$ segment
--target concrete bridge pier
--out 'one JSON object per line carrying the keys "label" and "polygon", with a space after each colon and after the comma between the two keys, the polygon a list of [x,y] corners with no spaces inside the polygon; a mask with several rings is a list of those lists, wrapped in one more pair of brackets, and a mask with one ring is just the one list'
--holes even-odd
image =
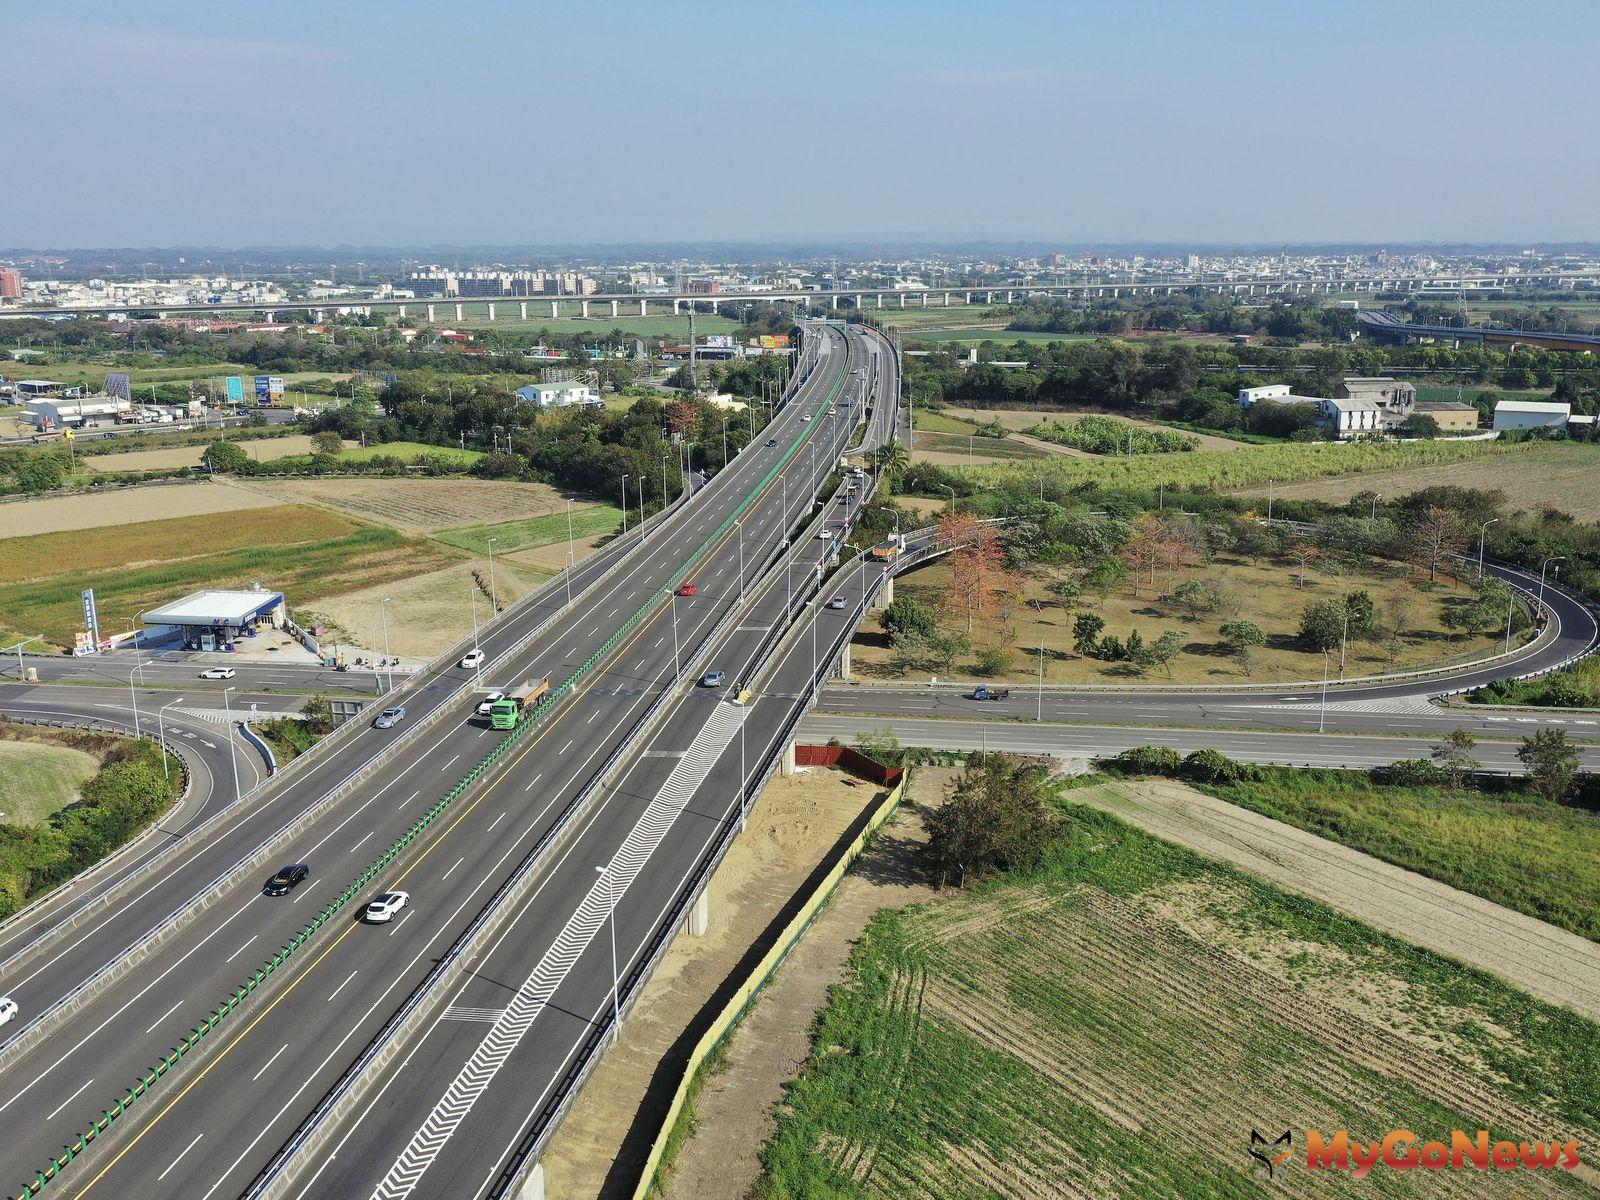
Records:
{"label": "concrete bridge pier", "polygon": [[951,295],[948,291],[943,294],[943,306],[946,307],[950,306],[951,302]]}
{"label": "concrete bridge pier", "polygon": [[460,303],[455,303],[455,318],[458,323],[464,320],[464,306]]}
{"label": "concrete bridge pier", "polygon": [[868,607],[868,611],[880,611],[894,602],[894,584],[895,580],[892,574],[885,578],[883,586],[874,597]]}
{"label": "concrete bridge pier", "polygon": [[639,299],[639,316],[644,317],[648,315],[648,301],[644,298]]}
{"label": "concrete bridge pier", "polygon": [[906,307],[906,293],[902,291],[898,293],[899,301],[899,305],[902,309]]}
{"label": "concrete bridge pier", "polygon": [[879,293],[877,297],[877,306],[879,310],[882,310],[885,306],[883,293]]}
{"label": "concrete bridge pier", "polygon": [[426,307],[427,319],[431,324],[435,319],[435,306],[429,303]]}
{"label": "concrete bridge pier", "polygon": [[702,891],[694,902],[686,916],[683,929],[688,936],[701,937],[706,933],[709,923],[709,897],[707,891]]}
{"label": "concrete bridge pier", "polygon": [[859,310],[864,309],[863,297],[860,293],[855,296],[855,307]]}
{"label": "concrete bridge pier", "polygon": [[841,680],[849,681],[851,673],[851,643],[847,641],[842,648],[839,659],[837,675]]}
{"label": "concrete bridge pier", "polygon": [[838,306],[838,294],[834,294],[830,296],[830,309],[837,312]]}
{"label": "concrete bridge pier", "polygon": [[536,1163],[524,1178],[517,1194],[517,1200],[546,1200],[546,1195],[544,1175],[542,1163]]}
{"label": "concrete bridge pier", "polygon": [[586,299],[580,301],[581,318],[587,319],[590,315],[589,306],[590,302]]}
{"label": "concrete bridge pier", "polygon": [[1010,304],[1014,302],[1014,293],[1011,291],[1007,291],[1006,296],[1006,303]]}
{"label": "concrete bridge pier", "polygon": [[620,302],[616,300],[612,300],[610,303],[611,309],[611,315],[613,319],[618,318],[620,310]]}
{"label": "concrete bridge pier", "polygon": [[519,301],[519,316],[520,320],[525,321],[527,320],[527,301]]}
{"label": "concrete bridge pier", "polygon": [[968,305],[972,304],[972,293],[969,291],[964,293],[964,303]]}
{"label": "concrete bridge pier", "polygon": [[492,302],[487,305],[488,320],[492,322],[496,319],[496,305]]}
{"label": "concrete bridge pier", "polygon": [[681,315],[681,301],[674,297],[673,304],[673,315],[676,316]]}
{"label": "concrete bridge pier", "polygon": [[779,771],[781,776],[793,776],[797,770],[795,750],[795,743],[791,740],[785,747],[780,763]]}
{"label": "concrete bridge pier", "polygon": [[407,314],[407,308],[404,304],[398,307],[397,312],[398,318],[405,319]]}
{"label": "concrete bridge pier", "polygon": [[552,319],[557,319],[559,316],[559,302],[554,300],[550,301],[550,315]]}
{"label": "concrete bridge pier", "polygon": [[320,309],[316,309],[312,311],[313,324],[322,324],[324,321],[324,310]]}

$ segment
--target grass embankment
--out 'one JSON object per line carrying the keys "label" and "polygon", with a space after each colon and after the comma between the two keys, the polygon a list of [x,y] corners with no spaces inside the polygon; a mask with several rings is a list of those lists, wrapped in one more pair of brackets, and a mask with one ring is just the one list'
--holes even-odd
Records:
{"label": "grass embankment", "polygon": [[1468,701],[1476,704],[1519,705],[1575,709],[1595,707],[1600,701],[1600,658],[1591,656],[1576,663],[1570,668],[1544,676],[1522,680],[1502,680],[1468,694]]}
{"label": "grass embankment", "polygon": [[[546,545],[565,540],[568,535],[568,519],[565,511],[522,520],[478,525],[445,530],[432,535],[436,541],[480,555],[487,555],[489,539],[494,539],[496,553],[507,553]],[[621,509],[608,503],[573,509],[570,529],[574,539],[584,539],[610,532],[621,524]]]}
{"label": "grass embankment", "polygon": [[366,526],[326,510],[292,506],[0,540],[0,608],[6,626],[40,634],[56,646],[69,646],[82,621],[80,590],[94,587],[103,634],[123,629],[141,612],[204,588],[245,588],[255,581],[284,592],[291,608],[309,600],[419,573],[457,560],[452,552],[387,528]]}
{"label": "grass embankment", "polygon": [[[1473,460],[1505,457],[1509,462],[1539,443],[1435,441],[1408,443],[1289,443],[1224,452],[1197,452],[1179,455],[1140,455],[1030,467],[1025,477],[1032,481],[1043,471],[1055,475],[1055,486],[1063,488],[1082,486],[1153,491],[1163,484],[1170,490],[1222,490],[1264,487],[1268,484],[1467,462]],[[1008,468],[992,468],[982,474],[1007,476]]]}
{"label": "grass embankment", "polygon": [[100,764],[95,756],[75,748],[39,743],[0,741],[0,817],[12,824],[35,825],[77,800],[81,785],[98,771]]}
{"label": "grass embankment", "polygon": [[1600,813],[1549,803],[1524,793],[1483,794],[1476,791],[1380,785],[1359,771],[1263,769],[1258,780],[1219,785],[1198,785],[1213,795],[1589,938],[1600,941]]}
{"label": "grass embankment", "polygon": [[[1494,1139],[1593,1138],[1600,1129],[1600,1027],[1501,983],[1077,805],[1065,804],[1041,866],[930,906],[882,913],[857,945],[847,975],[815,1022],[812,1051],[779,1110],[757,1197],[986,1196],[1117,1196],[1125,1200],[1220,1200],[1273,1194],[1273,1185],[1254,1179],[1246,1152],[1250,1128],[1339,1130],[1370,1139],[1399,1126],[1433,1137],[1485,1127]],[[1361,1182],[1375,1196],[1442,1197],[1460,1190],[1455,1173],[1378,1171]],[[1524,1172],[1517,1185],[1529,1196],[1585,1195],[1585,1183],[1562,1172]],[[1292,1181],[1295,1194],[1333,1197],[1349,1192],[1344,1172],[1304,1173],[1303,1158]]]}
{"label": "grass embankment", "polygon": [[163,777],[161,749],[153,742],[71,730],[43,730],[12,725],[0,718],[0,747],[8,752],[0,769],[9,773],[19,746],[40,749],[60,747],[89,757],[95,770],[76,790],[69,803],[41,817],[23,821],[8,807],[0,828],[0,920],[11,915],[33,897],[88,868],[130,840],[164,812],[182,791],[182,769],[172,769]]}
{"label": "grass embankment", "polygon": [[483,452],[407,441],[395,441],[341,450],[339,456],[343,461],[363,463],[382,456],[395,458],[407,463],[412,463],[425,456],[441,459],[463,467],[469,467],[484,456]]}

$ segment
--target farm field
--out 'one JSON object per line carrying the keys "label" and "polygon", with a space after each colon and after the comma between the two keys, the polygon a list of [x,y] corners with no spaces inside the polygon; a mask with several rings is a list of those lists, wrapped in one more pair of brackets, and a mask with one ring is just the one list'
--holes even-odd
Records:
{"label": "farm field", "polygon": [[1546,803],[1524,793],[1498,794],[1378,785],[1360,771],[1267,771],[1264,779],[1202,788],[1210,794],[1599,942],[1600,936],[1600,815],[1590,810]]}
{"label": "farm field", "polygon": [[[1447,1140],[1450,1129],[1488,1130],[1492,1140],[1592,1140],[1600,1128],[1600,1028],[1570,1012],[1137,830],[1072,801],[1068,791],[1041,869],[917,907],[880,912],[852,953],[845,984],[833,990],[813,1029],[810,1055],[776,1111],[777,1131],[764,1148],[757,1196],[1119,1197],[1123,1200],[1218,1200],[1277,1194],[1246,1157],[1249,1129],[1293,1129],[1299,1153],[1307,1127],[1371,1140],[1396,1127]],[[1469,1194],[1457,1172],[1379,1169],[1361,1182],[1373,1196],[1433,1198]],[[1590,1195],[1592,1170],[1519,1172],[1515,1191],[1526,1198]],[[1293,1196],[1348,1196],[1348,1172],[1306,1172],[1302,1156],[1287,1168]]]}
{"label": "farm field", "polygon": [[[1346,658],[1347,677],[1424,667],[1493,653],[1500,647],[1495,635],[1447,632],[1440,619],[1446,605],[1470,592],[1443,579],[1430,591],[1410,582],[1407,567],[1374,559],[1339,575],[1312,569],[1304,587],[1296,586],[1294,566],[1223,555],[1183,575],[1164,575],[1153,590],[1145,580],[1137,597],[1124,584],[1101,601],[1087,592],[1069,609],[1048,590],[1054,577],[1042,569],[1025,577],[1021,596],[1008,625],[992,615],[974,624],[972,653],[958,659],[949,674],[952,678],[973,679],[979,655],[988,649],[1010,653],[1012,665],[992,678],[1024,685],[1039,679],[1039,646],[1045,646],[1044,677],[1047,683],[1141,682],[1152,683],[1231,683],[1300,682],[1321,679],[1322,654],[1302,649],[1294,640],[1301,612],[1309,603],[1363,589],[1372,596],[1380,621],[1399,604],[1409,611],[1411,627],[1392,666],[1380,641],[1351,638]],[[1104,634],[1123,640],[1136,628],[1149,644],[1171,629],[1184,632],[1184,647],[1172,664],[1172,676],[1157,668],[1140,678],[1127,664],[1085,657],[1073,649],[1073,622],[1079,612],[1096,614],[1105,620]],[[911,596],[941,618],[944,633],[965,632],[965,621],[947,611],[943,600],[955,570],[950,560],[940,560],[898,577],[895,596]],[[1190,614],[1154,598],[1184,579],[1201,578],[1218,583],[1232,598],[1236,611]],[[852,642],[852,668],[866,678],[895,678],[888,640],[874,616],[861,624]],[[1254,650],[1249,678],[1223,645],[1219,626],[1229,620],[1252,620],[1267,636],[1266,644]],[[1331,664],[1337,678],[1337,653]]]}
{"label": "farm field", "polygon": [[341,457],[352,462],[367,462],[378,456],[394,457],[408,463],[413,462],[425,455],[436,456],[463,466],[469,466],[484,456],[483,452],[438,446],[406,441],[396,441],[364,447],[349,448],[341,451]]}
{"label": "farm field", "polygon": [[103,363],[76,362],[56,364],[34,363],[29,365],[30,377],[50,379],[70,386],[90,385],[97,389],[104,385],[106,375],[110,373],[124,373],[129,375],[137,397],[137,385],[153,383],[218,380],[229,375],[244,377],[247,391],[253,388],[251,381],[255,374],[272,374],[285,380],[287,386],[292,389],[295,384],[314,379],[348,380],[349,372],[264,372],[247,365],[232,363],[196,365],[177,365],[135,368],[121,367]]}
{"label": "farm field", "polygon": [[[1434,485],[1505,491],[1511,507],[1534,511],[1547,504],[1586,522],[1600,519],[1600,487],[1595,487],[1596,468],[1600,466],[1600,445],[1550,442],[1521,444],[1512,454],[1492,455],[1473,460],[1391,470],[1370,470],[1361,473],[1280,485],[1274,490],[1278,497],[1343,503],[1362,491],[1378,491],[1390,500]],[[1244,489],[1248,494],[1265,495],[1265,487]]]}
{"label": "farm field", "polygon": [[931,330],[925,331],[909,330],[904,334],[905,340],[923,343],[958,343],[963,348],[987,341],[1006,347],[1018,342],[1031,343],[1094,341],[1103,335],[1091,334],[1009,330],[1001,328]]}
{"label": "farm field", "polygon": [[84,494],[9,501],[0,505],[0,550],[8,539],[59,532],[125,525],[161,519],[190,518],[273,506],[281,501],[218,482],[198,482],[89,492]]}
{"label": "farm field", "polygon": [[[1252,490],[1264,495],[1269,481],[1276,481],[1278,495],[1285,494],[1286,483],[1345,476],[1369,476],[1355,490],[1369,487],[1375,474],[1446,465],[1456,476],[1475,460],[1500,462],[1500,472],[1516,472],[1515,462],[1541,444],[1443,440],[1411,443],[1292,443],[1249,447],[1249,453],[1199,451],[1181,454],[1153,454],[1056,464],[1057,486],[1068,487],[1085,484],[1108,488],[1142,489],[1153,493],[1163,483],[1169,494],[1178,490]],[[1008,468],[990,468],[1003,475]]]}
{"label": "farm field", "polygon": [[[508,553],[566,541],[569,530],[567,513],[563,510],[521,520],[446,529],[434,534],[434,540],[476,554],[487,555],[489,539],[494,538],[496,553]],[[574,507],[571,516],[571,532],[574,539],[586,539],[610,532],[619,526],[623,515],[619,507],[607,504]]]}
{"label": "farm field", "polygon": [[271,503],[308,503],[409,532],[429,533],[482,523],[494,524],[564,511],[565,494],[547,484],[470,479],[406,478],[341,479],[337,478],[269,479],[241,477],[227,485],[243,494],[269,498]]}
{"label": "farm field", "polygon": [[[0,583],[0,620],[8,629],[40,634],[57,647],[69,646],[82,621],[80,589],[94,587],[103,631],[123,630],[139,613],[202,588],[243,588],[258,580],[284,593],[292,611],[315,599],[409,577],[459,560],[455,551],[381,527],[362,525],[334,513],[310,507],[280,507],[203,518],[151,523],[156,528],[112,527],[83,532],[2,541],[10,582]],[[60,572],[40,577],[37,563],[53,565]],[[70,539],[71,551],[66,555],[59,547]],[[196,525],[202,525],[206,536],[197,536]]]}
{"label": "farm field", "polygon": [[[206,448],[205,444],[179,447],[133,451],[125,453],[84,456],[78,460],[87,471],[100,473],[167,469],[199,465]],[[282,437],[263,439],[228,439],[253,459],[260,461],[292,455],[311,454],[312,446],[310,435],[294,434]]]}
{"label": "farm field", "polygon": [[[595,336],[603,338],[619,328],[625,335],[644,338],[688,337],[688,316],[654,312],[642,318],[637,315],[637,305],[633,306],[633,315],[627,315],[628,306],[624,304],[621,316],[611,318],[605,305],[593,304],[591,312],[604,314],[585,319],[574,315],[578,310],[576,302],[563,303],[561,317],[552,321],[548,316],[548,299],[531,298],[529,302],[530,319],[526,321],[516,319],[518,299],[497,301],[497,320],[490,322],[485,311],[474,312],[469,308],[463,320],[457,322],[449,305],[440,303],[439,307],[449,313],[449,320],[435,321],[436,325],[467,329],[486,329],[522,333],[534,332],[549,337]],[[727,317],[697,314],[695,321],[696,334],[728,333],[740,329],[740,322]],[[658,300],[652,307],[657,310],[662,305]]]}
{"label": "farm field", "polygon": [[[1117,414],[1092,412],[1088,410],[1067,412],[1035,409],[975,409],[948,405],[944,411],[947,415],[969,422],[996,421],[1013,433],[1032,428],[1042,421],[1057,420],[1070,420],[1089,415],[1101,416],[1139,428],[1172,431],[1171,427],[1152,422],[1138,420]],[[1184,436],[1196,440],[1202,450],[1230,451],[1248,448],[1248,444],[1219,436],[1197,434],[1184,430],[1175,430]]]}
{"label": "farm field", "polygon": [[1459,399],[1462,403],[1473,404],[1480,393],[1491,392],[1500,398],[1522,400],[1549,400],[1552,389],[1521,391],[1504,390],[1489,384],[1464,384],[1457,386],[1416,385],[1417,399],[1422,402],[1455,402]]}
{"label": "farm field", "polygon": [[[474,567],[488,580],[486,565],[460,561],[452,565],[368,587],[315,599],[297,613],[300,619],[324,627],[323,645],[331,650],[348,654],[353,648],[382,653],[385,643],[379,603],[386,597],[393,601],[388,605],[387,644],[391,653],[407,658],[432,659],[472,631],[474,602],[480,624],[490,618],[491,602],[473,578]],[[550,575],[520,564],[502,562],[497,554],[494,582],[502,606],[512,603]]]}
{"label": "farm field", "polygon": [[6,824],[33,825],[41,823],[56,811],[78,800],[80,786],[98,772],[102,763],[97,757],[82,750],[31,741],[0,740],[0,817]]}
{"label": "farm field", "polygon": [[1047,457],[1053,450],[1044,444],[1016,436],[996,438],[923,432],[919,430],[911,456],[914,461],[946,466],[976,466]]}

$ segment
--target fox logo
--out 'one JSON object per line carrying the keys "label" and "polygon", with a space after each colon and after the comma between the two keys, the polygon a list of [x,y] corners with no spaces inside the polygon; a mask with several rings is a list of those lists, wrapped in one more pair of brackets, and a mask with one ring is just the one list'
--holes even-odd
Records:
{"label": "fox logo", "polygon": [[1264,1173],[1268,1180],[1275,1179],[1277,1171],[1285,1164],[1292,1154],[1292,1139],[1290,1130],[1286,1130],[1277,1139],[1269,1141],[1252,1128],[1250,1139],[1249,1155],[1257,1164],[1256,1170],[1258,1174]]}

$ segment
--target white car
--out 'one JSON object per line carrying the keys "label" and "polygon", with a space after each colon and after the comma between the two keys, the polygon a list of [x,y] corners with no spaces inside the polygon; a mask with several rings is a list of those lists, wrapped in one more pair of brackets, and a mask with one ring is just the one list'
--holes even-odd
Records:
{"label": "white car", "polygon": [[496,691],[488,693],[478,705],[476,711],[478,716],[488,716],[494,703],[505,698],[505,693]]}
{"label": "white car", "polygon": [[475,649],[463,657],[459,666],[464,669],[475,669],[485,661],[486,655],[481,649]]}
{"label": "white car", "polygon": [[816,538],[818,540],[831,540],[834,536],[834,532],[829,527],[825,526],[818,531]]}
{"label": "white car", "polygon": [[846,600],[845,596],[841,594],[833,597],[828,601],[826,607],[831,610],[843,610],[846,606]]}
{"label": "white car", "polygon": [[201,679],[224,680],[235,678],[236,673],[235,668],[223,667],[213,667],[200,672]]}
{"label": "white car", "polygon": [[8,997],[0,997],[0,1025],[4,1025],[15,1019],[20,1011],[17,1003]]}
{"label": "white car", "polygon": [[363,912],[363,920],[369,923],[387,923],[402,909],[408,904],[409,894],[404,891],[394,891],[380,894],[370,901]]}

